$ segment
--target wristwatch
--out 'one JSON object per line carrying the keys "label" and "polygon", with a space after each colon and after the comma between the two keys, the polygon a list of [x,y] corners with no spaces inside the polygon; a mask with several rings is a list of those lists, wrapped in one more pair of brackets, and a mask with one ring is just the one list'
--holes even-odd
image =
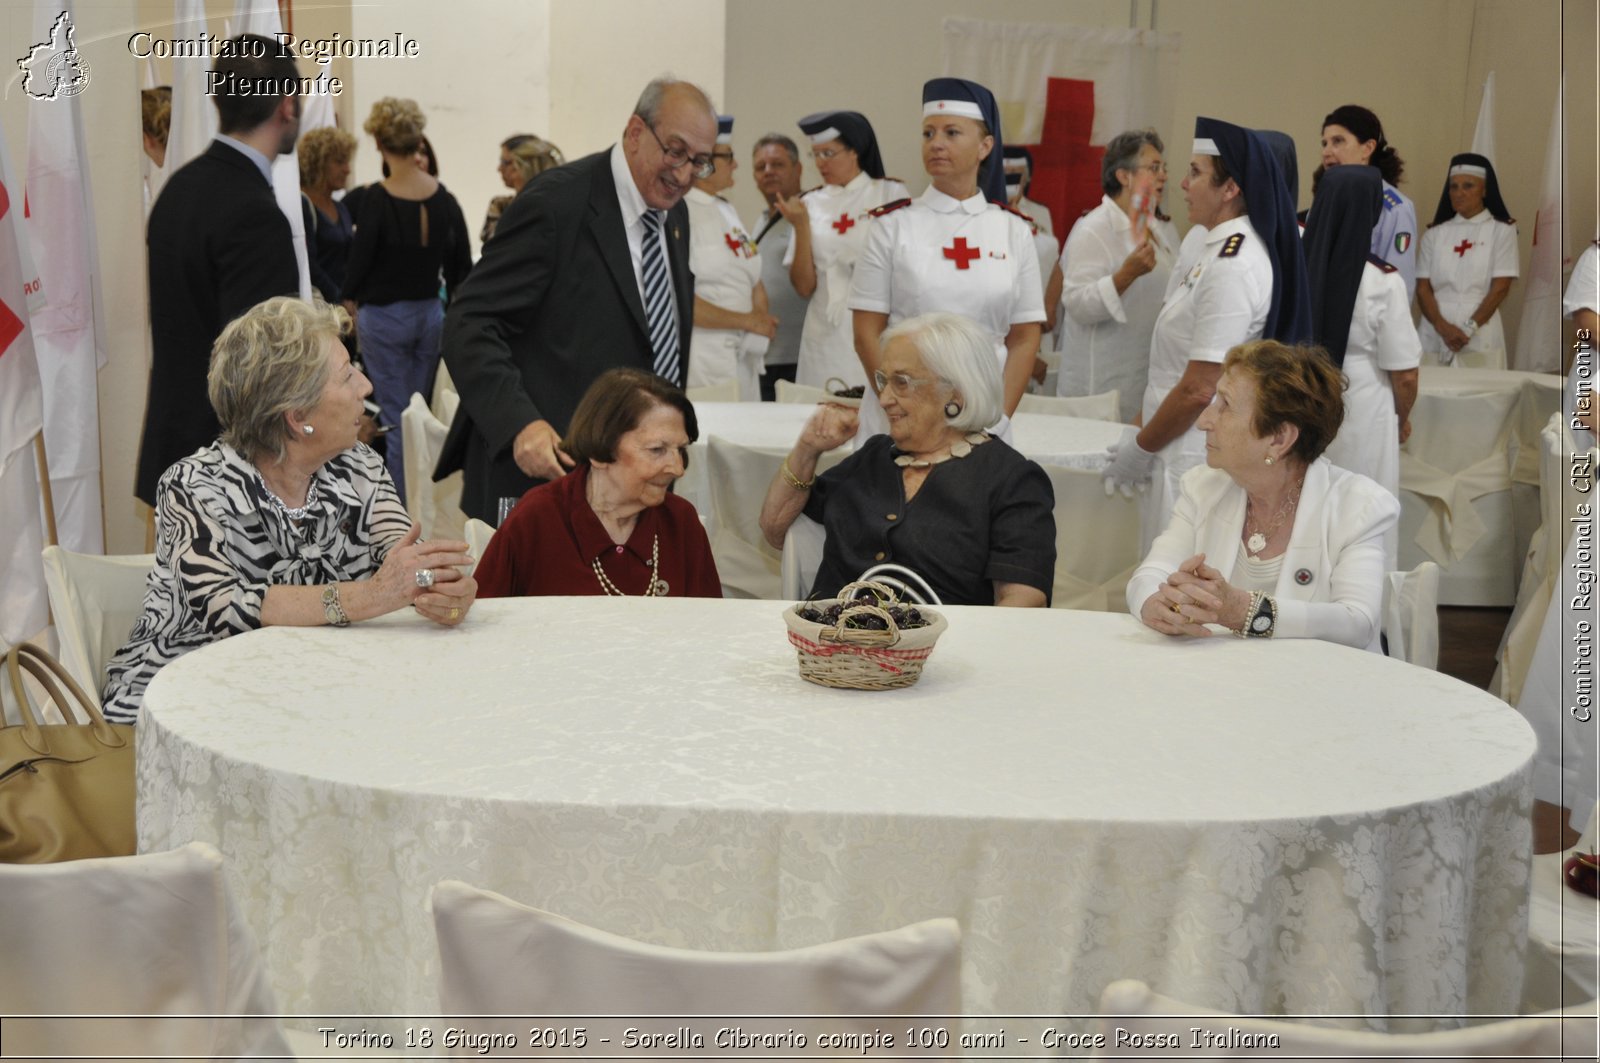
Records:
{"label": "wristwatch", "polygon": [[1252,592],[1244,623],[1237,633],[1242,638],[1271,638],[1275,632],[1276,614],[1276,604],[1274,598],[1260,591]]}
{"label": "wristwatch", "polygon": [[321,597],[325,618],[329,625],[339,627],[348,626],[351,622],[340,601],[337,582],[324,587]]}

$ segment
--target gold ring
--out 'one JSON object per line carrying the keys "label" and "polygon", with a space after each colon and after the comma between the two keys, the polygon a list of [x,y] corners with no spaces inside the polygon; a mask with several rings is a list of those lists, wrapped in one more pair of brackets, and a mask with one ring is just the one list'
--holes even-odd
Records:
{"label": "gold ring", "polygon": [[450,610],[449,619],[452,621],[458,620],[460,616],[460,611],[459,607],[454,607]]}
{"label": "gold ring", "polygon": [[1180,604],[1176,603],[1172,603],[1170,607],[1171,612],[1181,615],[1181,608]]}

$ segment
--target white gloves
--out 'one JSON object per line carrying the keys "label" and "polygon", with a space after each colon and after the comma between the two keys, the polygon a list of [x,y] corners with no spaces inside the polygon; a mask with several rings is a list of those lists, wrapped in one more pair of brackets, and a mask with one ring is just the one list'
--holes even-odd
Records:
{"label": "white gloves", "polygon": [[1145,490],[1151,478],[1151,472],[1157,455],[1142,449],[1137,442],[1137,429],[1130,426],[1120,442],[1110,447],[1107,452],[1109,463],[1103,474],[1106,494],[1110,495],[1119,488],[1125,497],[1132,498],[1136,489],[1141,492]]}

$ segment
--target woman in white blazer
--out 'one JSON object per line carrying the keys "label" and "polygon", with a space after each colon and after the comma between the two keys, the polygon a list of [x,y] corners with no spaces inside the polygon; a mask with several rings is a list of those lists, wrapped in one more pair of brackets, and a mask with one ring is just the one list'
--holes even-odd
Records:
{"label": "woman in white blazer", "polygon": [[1196,422],[1206,436],[1207,465],[1185,474],[1171,522],[1127,585],[1128,607],[1148,626],[1167,635],[1209,636],[1219,627],[1244,637],[1319,638],[1381,653],[1379,635],[1385,560],[1384,535],[1398,520],[1399,506],[1393,495],[1367,477],[1334,467],[1321,455],[1343,418],[1341,374],[1320,351],[1262,340],[1229,350],[1213,402]]}

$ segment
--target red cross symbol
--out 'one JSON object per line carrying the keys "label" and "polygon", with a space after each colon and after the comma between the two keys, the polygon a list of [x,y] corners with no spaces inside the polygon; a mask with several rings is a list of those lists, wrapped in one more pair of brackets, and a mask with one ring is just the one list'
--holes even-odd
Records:
{"label": "red cross symbol", "polygon": [[1046,109],[1040,144],[1031,147],[1034,157],[1034,168],[1028,197],[1052,210],[1059,231],[1068,230],[1081,213],[1097,205],[1101,198],[1101,163],[1105,147],[1091,144],[1091,134],[1095,112],[1095,86],[1092,81],[1051,77],[1047,84]]}
{"label": "red cross symbol", "polygon": [[1464,258],[1465,252],[1475,246],[1471,241],[1464,239],[1460,244],[1452,249],[1459,256]]}
{"label": "red cross symbol", "polygon": [[737,255],[742,251],[742,243],[730,233],[725,233],[724,239],[726,244],[733,253]]}
{"label": "red cross symbol", "polygon": [[831,223],[832,226],[841,236],[857,223],[846,213],[842,213],[839,220]]}
{"label": "red cross symbol", "polygon": [[967,270],[971,261],[979,257],[981,252],[979,248],[969,248],[965,237],[959,237],[954,240],[952,247],[942,249],[943,257],[955,261],[957,270]]}

